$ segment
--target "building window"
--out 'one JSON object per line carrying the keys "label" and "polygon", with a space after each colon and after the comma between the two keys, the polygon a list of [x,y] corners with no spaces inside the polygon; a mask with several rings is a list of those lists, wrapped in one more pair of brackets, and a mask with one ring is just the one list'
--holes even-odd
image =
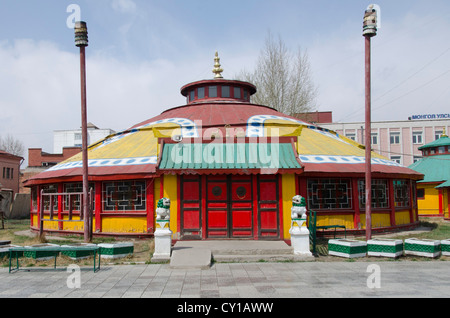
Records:
{"label": "building window", "polygon": [[222,86],[222,97],[226,97],[226,98],[230,97],[230,87],[228,86]]}
{"label": "building window", "polygon": [[371,143],[374,145],[378,144],[378,133],[371,133]]}
{"label": "building window", "polygon": [[412,137],[413,144],[421,144],[423,143],[422,138],[422,132],[413,132]]}
{"label": "building window", "polygon": [[440,139],[440,138],[443,133],[443,131],[441,130],[436,130],[435,133],[435,140]]}
{"label": "building window", "polygon": [[75,133],[74,135],[74,139],[77,140],[81,140],[82,138],[82,134],[80,133]]}
{"label": "building window", "polygon": [[[389,208],[389,199],[388,184],[388,180],[384,179],[371,179],[371,190],[372,200],[371,204],[372,208]],[[359,205],[361,209],[364,209],[366,204],[365,197],[365,180],[358,180],[358,189]]]}
{"label": "building window", "polygon": [[102,198],[104,211],[141,211],[146,210],[146,181],[118,181],[116,182],[104,182],[103,185]]}
{"label": "building window", "polygon": [[234,98],[242,99],[241,98],[241,91],[240,87],[234,87]]}
{"label": "building window", "polygon": [[204,98],[205,96],[205,88],[203,87],[199,87],[197,91],[197,98],[200,99]]}
{"label": "building window", "polygon": [[[80,183],[68,183],[64,184],[63,188],[65,193],[72,193],[76,192],[80,193],[83,192],[83,186],[82,182],[78,182]],[[81,195],[71,195],[70,198],[73,210],[80,211],[81,203]],[[63,207],[64,211],[69,211],[70,205],[69,199],[69,195],[64,195]],[[93,202],[93,206],[95,206],[95,187],[93,183],[89,183],[89,190],[93,188],[93,199],[92,197]]]}
{"label": "building window", "polygon": [[217,97],[217,86],[209,86],[208,96],[214,98],[212,97]]}
{"label": "building window", "polygon": [[38,206],[37,201],[38,193],[37,186],[33,186],[35,187],[32,187],[30,193],[31,191],[31,202],[32,210],[34,211],[38,211]]}
{"label": "building window", "polygon": [[[49,185],[43,185],[41,188],[42,191],[43,189],[43,193],[57,193],[58,188],[57,184],[51,184]],[[48,196],[44,195],[43,197],[42,195],[42,202],[44,209],[44,210],[49,211],[50,209],[50,196]],[[58,196],[53,196],[53,210],[56,211],[57,211],[58,207]]]}
{"label": "building window", "polygon": [[394,187],[394,193],[395,207],[398,207],[405,208],[410,206],[410,201],[409,184],[408,180],[395,180],[393,181]]}
{"label": "building window", "polygon": [[420,160],[421,159],[423,158],[420,156],[414,156],[413,159],[413,163],[414,163]]}
{"label": "building window", "polygon": [[351,181],[350,179],[330,178],[318,178],[316,179],[309,179],[307,183],[308,197],[308,205],[309,209],[352,209],[352,194]]}
{"label": "building window", "polygon": [[3,167],[3,179],[14,179],[14,168]]}
{"label": "building window", "polygon": [[193,101],[195,98],[195,90],[191,90],[193,91],[190,91],[189,96],[189,101]]}
{"label": "building window", "polygon": [[244,91],[244,100],[248,101],[248,95],[249,97],[248,92],[245,88],[243,91]]}
{"label": "building window", "polygon": [[423,189],[417,189],[417,199],[421,200],[425,199],[425,189],[421,188]]}
{"label": "building window", "polygon": [[355,138],[355,133],[346,133],[345,136],[350,139],[355,141],[356,137]]}
{"label": "building window", "polygon": [[399,144],[400,142],[400,132],[391,132],[390,135],[390,144]]}
{"label": "building window", "polygon": [[399,164],[401,164],[401,156],[392,156],[390,157],[392,161],[397,162]]}
{"label": "building window", "polygon": [[438,149],[438,153],[441,154],[445,153],[445,146],[439,146]]}

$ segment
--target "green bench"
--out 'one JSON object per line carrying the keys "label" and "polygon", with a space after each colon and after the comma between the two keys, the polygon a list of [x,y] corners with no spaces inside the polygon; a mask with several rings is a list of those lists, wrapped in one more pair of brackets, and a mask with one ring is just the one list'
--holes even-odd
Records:
{"label": "green bench", "polygon": [[336,238],[336,229],[339,228],[343,228],[345,233],[345,239],[346,237],[346,227],[343,225],[333,225],[321,226],[317,226],[316,221],[317,223],[317,215],[316,211],[311,210],[307,212],[308,218],[308,229],[310,233],[310,242],[312,246],[312,254],[315,255],[317,254],[316,246],[317,236],[317,229],[324,231],[329,229],[333,229],[334,227],[334,238]]}
{"label": "green bench", "polygon": [[[13,247],[9,249],[9,273],[16,271],[20,269],[19,261],[19,257],[23,255],[39,254],[41,258],[42,257],[54,257],[54,269],[56,269],[56,262],[57,256],[64,252],[71,253],[71,252],[76,253],[82,252],[87,254],[94,255],[94,263],[93,268],[94,272],[100,270],[100,254],[101,252],[100,247],[96,246],[56,246],[34,247],[27,246],[25,247]],[[12,269],[12,260],[16,257],[16,267]],[[98,256],[98,267],[97,264],[97,254]]]}

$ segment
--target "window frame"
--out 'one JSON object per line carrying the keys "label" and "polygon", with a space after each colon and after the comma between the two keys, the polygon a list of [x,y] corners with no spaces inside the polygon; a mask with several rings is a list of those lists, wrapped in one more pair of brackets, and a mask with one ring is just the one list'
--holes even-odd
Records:
{"label": "window frame", "polygon": [[392,145],[397,144],[395,145],[400,144],[401,139],[400,138],[400,132],[390,132],[390,144]]}
{"label": "window frame", "polygon": [[423,144],[423,132],[421,131],[413,131],[412,134],[412,140],[413,144]]}
{"label": "window frame", "polygon": [[[102,182],[102,212],[111,213],[117,212],[121,213],[132,212],[143,212],[147,211],[147,205],[149,204],[147,201],[147,196],[146,181],[138,179],[136,180],[127,180],[105,181]],[[128,194],[123,191],[122,192],[115,190],[119,187],[125,187],[131,185],[131,189],[127,189]],[[133,187],[139,187],[141,188],[135,188],[140,191],[135,198],[132,197],[133,193]],[[132,203],[133,199],[137,199],[141,202],[139,205]],[[128,206],[127,206],[119,202],[129,201]],[[133,208],[128,208],[129,205]],[[130,196],[131,192],[131,198],[126,196]],[[107,204],[112,202],[112,204]]]}
{"label": "window frame", "polygon": [[[340,211],[347,210],[353,210],[354,203],[353,202],[352,178],[307,178],[307,188],[308,208],[318,210],[336,210]],[[332,196],[328,196],[328,198],[324,198],[322,194],[327,191],[330,192],[337,192],[341,191],[343,193],[340,197],[336,195]],[[345,185],[345,190],[339,189],[339,185]],[[347,202],[338,201],[346,198]],[[312,189],[315,185],[316,189]],[[324,200],[328,200],[328,202],[324,202]]]}

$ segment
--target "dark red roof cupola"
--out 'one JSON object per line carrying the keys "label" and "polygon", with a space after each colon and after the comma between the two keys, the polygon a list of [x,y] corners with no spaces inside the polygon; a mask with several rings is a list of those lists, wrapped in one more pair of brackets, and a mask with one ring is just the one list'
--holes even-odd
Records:
{"label": "dark red roof cupola", "polygon": [[233,102],[250,102],[250,96],[256,93],[256,88],[253,84],[243,81],[223,79],[221,74],[224,70],[220,68],[218,53],[216,51],[215,62],[213,73],[215,74],[214,79],[197,81],[184,85],[181,89],[181,94],[187,98],[187,104],[197,103],[206,102],[204,101],[210,102],[215,100],[223,102],[224,101]]}

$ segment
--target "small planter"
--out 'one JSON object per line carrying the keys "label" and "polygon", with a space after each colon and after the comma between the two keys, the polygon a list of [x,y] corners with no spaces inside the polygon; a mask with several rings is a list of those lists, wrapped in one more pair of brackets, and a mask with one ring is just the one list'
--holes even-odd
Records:
{"label": "small planter", "polygon": [[[10,252],[10,248],[19,247],[21,246],[18,246],[9,244],[7,245],[0,245],[0,259],[7,258],[9,258]],[[22,257],[23,256],[23,252],[15,252],[14,254],[13,252],[13,257],[17,257]],[[16,256],[16,253],[18,253],[18,255]]]}
{"label": "small planter", "polygon": [[405,255],[413,255],[426,257],[430,257],[432,258],[440,256],[441,252],[440,247],[441,249],[441,244],[439,240],[419,239],[415,238],[405,239]]}
{"label": "small planter", "polygon": [[131,242],[125,242],[121,243],[117,243],[111,244],[106,243],[98,244],[100,248],[101,258],[111,258],[109,259],[120,258],[125,257],[129,255],[132,255],[134,251],[134,244]]}
{"label": "small planter", "polygon": [[372,239],[367,241],[367,250],[368,256],[375,256],[395,258],[399,257],[403,255],[403,247],[404,245],[402,240],[390,239]]}
{"label": "small planter", "polygon": [[332,239],[328,241],[328,254],[330,255],[349,258],[365,257],[367,253],[367,244],[365,241],[361,241],[348,239]]}
{"label": "small planter", "polygon": [[25,247],[30,249],[31,250],[26,250],[22,253],[25,257],[32,258],[36,260],[47,260],[53,258],[58,255],[59,255],[59,250],[52,250],[51,248],[57,247],[61,247],[59,245],[48,243],[43,243],[45,244],[39,244]]}
{"label": "small planter", "polygon": [[447,240],[441,240],[441,249],[442,255],[449,256],[450,256],[450,239],[445,239]]}
{"label": "small planter", "polygon": [[89,257],[93,255],[93,251],[80,249],[77,249],[77,247],[83,247],[96,246],[95,244],[89,243],[74,243],[76,244],[64,245],[63,244],[62,248],[71,248],[67,250],[62,250],[60,254],[65,255],[74,260],[84,259]]}

